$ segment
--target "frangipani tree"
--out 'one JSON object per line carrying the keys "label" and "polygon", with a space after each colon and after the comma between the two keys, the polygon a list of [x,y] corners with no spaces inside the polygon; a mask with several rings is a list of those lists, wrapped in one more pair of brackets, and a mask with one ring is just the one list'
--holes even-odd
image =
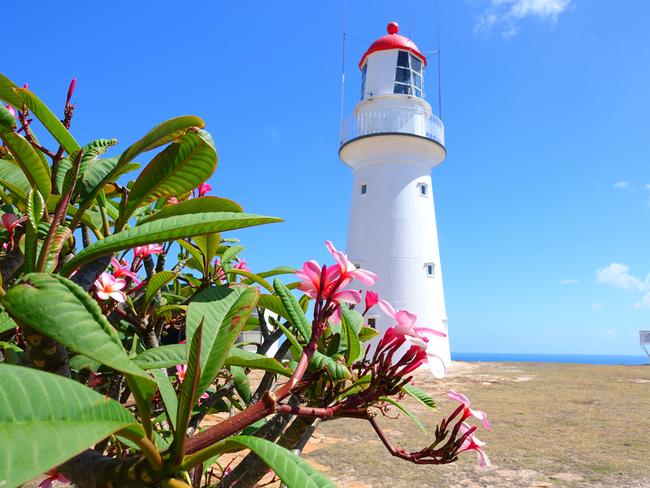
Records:
{"label": "frangipani tree", "polygon": [[[462,451],[475,450],[482,465],[488,462],[468,420],[472,415],[488,426],[484,413],[472,409],[464,395],[449,393],[461,406],[438,425],[431,445],[411,453],[392,446],[376,420],[390,405],[412,416],[398,400],[408,394],[431,409],[436,406],[428,394],[410,385],[413,371],[427,361],[426,340],[419,335],[411,313],[395,310],[371,291],[366,293],[363,314],[353,308],[363,300],[356,283],[373,286],[376,275],[356,268],[330,243],[326,243],[335,263],[323,266],[309,260],[298,273],[288,267],[252,272],[241,255],[245,248],[223,232],[278,222],[278,218],[245,213],[236,202],[210,195],[212,188],[206,182],[218,165],[214,143],[199,117],[183,116],[164,121],[113,157],[116,139],[98,139],[81,146],[69,131],[74,113],[72,81],[61,120],[32,92],[0,75],[0,245],[0,446],[0,486],[13,488],[47,471],[44,487],[57,480],[83,487],[123,487],[254,486],[269,467],[285,485],[296,488],[333,486],[331,482],[283,446],[292,448],[303,443],[315,419],[355,418],[374,429],[391,454],[417,464],[452,463]],[[377,304],[397,321],[372,349],[365,346],[377,333],[366,325],[364,315]],[[252,453],[232,470],[223,469],[214,481],[204,474],[225,453],[248,450]],[[262,339],[253,353],[237,340],[242,331],[258,330]],[[49,148],[34,133],[37,120],[56,146]],[[279,349],[273,358],[266,355],[274,345]],[[136,158],[148,160],[140,172]]]}

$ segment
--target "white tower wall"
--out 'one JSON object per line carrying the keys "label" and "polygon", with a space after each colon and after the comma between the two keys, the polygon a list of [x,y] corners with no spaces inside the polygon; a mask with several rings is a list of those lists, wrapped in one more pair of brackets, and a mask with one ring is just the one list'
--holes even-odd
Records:
{"label": "white tower wall", "polygon": [[[373,288],[397,310],[407,310],[417,315],[416,327],[448,333],[431,176],[431,169],[445,159],[443,123],[432,113],[431,107],[421,96],[421,85],[415,84],[423,75],[413,55],[426,62],[411,40],[397,35],[398,25],[391,22],[388,26],[388,35],[377,40],[368,50],[362,59],[360,67],[365,70],[365,83],[361,101],[357,104],[351,117],[344,122],[339,156],[353,171],[353,185],[348,232],[347,254],[354,263],[377,274],[379,278]],[[451,361],[448,337],[442,338],[424,333],[429,337],[428,352],[437,355],[448,367]],[[395,323],[378,309],[372,316],[380,334]],[[410,55],[410,91],[404,93],[405,61],[398,60],[400,50]]]}

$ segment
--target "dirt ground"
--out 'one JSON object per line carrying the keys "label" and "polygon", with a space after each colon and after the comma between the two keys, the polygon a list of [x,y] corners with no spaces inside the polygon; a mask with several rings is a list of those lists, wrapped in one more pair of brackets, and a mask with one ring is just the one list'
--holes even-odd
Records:
{"label": "dirt ground", "polygon": [[[439,419],[452,411],[456,404],[445,397],[446,390],[452,388],[465,393],[472,401],[473,407],[487,411],[492,428],[489,433],[479,428],[477,436],[487,443],[486,450],[493,464],[489,469],[478,468],[475,454],[469,452],[455,464],[443,466],[416,466],[390,456],[369,426],[354,420],[343,419],[322,424],[306,448],[305,458],[342,488],[415,487],[440,487],[457,488],[502,487],[506,488],[545,487],[650,488],[650,366],[611,366],[531,363],[467,363],[457,362],[444,380],[435,380],[424,372],[418,373],[416,386],[431,392],[438,403],[438,413],[429,413],[415,401],[406,402],[411,410],[420,414],[424,424],[432,431]],[[395,420],[385,420],[385,429],[394,443],[411,450],[417,450],[427,445],[427,438],[405,415]]]}

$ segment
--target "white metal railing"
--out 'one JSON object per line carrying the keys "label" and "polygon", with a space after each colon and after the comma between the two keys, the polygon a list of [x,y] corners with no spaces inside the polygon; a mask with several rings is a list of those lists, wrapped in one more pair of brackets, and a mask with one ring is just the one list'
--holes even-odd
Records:
{"label": "white metal railing", "polygon": [[345,119],[341,126],[341,145],[360,137],[377,134],[388,133],[397,133],[412,134],[433,140],[444,146],[444,125],[437,116],[427,113],[424,109],[399,107],[387,107],[382,109],[364,110]]}

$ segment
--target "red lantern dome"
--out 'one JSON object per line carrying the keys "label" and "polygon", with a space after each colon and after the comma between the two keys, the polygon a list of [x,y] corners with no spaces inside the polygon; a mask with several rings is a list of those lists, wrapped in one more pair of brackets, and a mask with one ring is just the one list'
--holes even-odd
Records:
{"label": "red lantern dome", "polygon": [[425,66],[427,62],[425,57],[419,50],[415,43],[408,38],[398,34],[399,27],[396,22],[390,22],[387,26],[387,30],[388,34],[381,37],[374,42],[363,55],[359,63],[359,67],[361,70],[368,56],[379,51],[392,50],[397,49],[407,51],[422,60]]}

